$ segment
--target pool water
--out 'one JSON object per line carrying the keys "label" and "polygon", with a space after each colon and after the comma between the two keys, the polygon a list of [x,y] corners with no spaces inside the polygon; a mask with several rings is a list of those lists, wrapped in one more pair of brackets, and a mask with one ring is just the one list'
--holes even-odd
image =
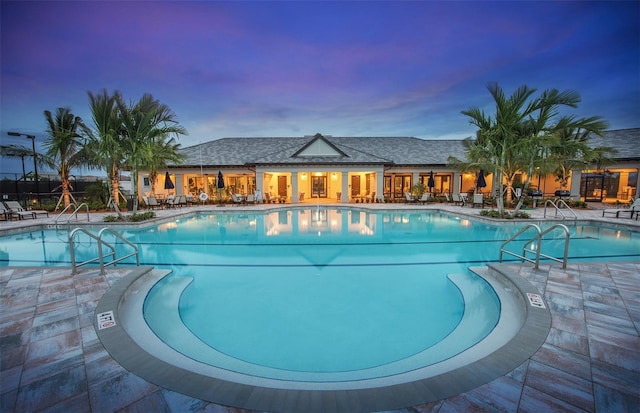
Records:
{"label": "pool water", "polygon": [[[199,361],[248,374],[308,380],[307,373],[323,378],[336,373],[371,371],[348,376],[357,379],[395,373],[407,368],[406,359],[422,367],[462,352],[487,336],[499,320],[500,302],[485,281],[471,274],[467,267],[497,261],[501,243],[518,230],[520,225],[495,225],[432,211],[367,211],[354,208],[311,208],[284,209],[272,212],[201,213],[137,229],[122,229],[122,234],[140,247],[140,264],[172,269],[172,274],[153,286],[144,304],[147,323],[162,340],[177,351]],[[571,234],[569,260],[640,260],[640,233],[618,229],[578,224],[569,226]],[[70,265],[67,231],[37,230],[0,237],[0,263],[4,265]],[[76,252],[79,262],[97,255],[97,248],[92,239],[78,239]],[[544,254],[561,256],[565,241],[552,239],[544,242]],[[127,247],[114,240],[122,256]],[[520,249],[524,240],[514,243],[513,251]]]}
{"label": "pool water", "polygon": [[[342,208],[295,208],[273,212],[202,213],[138,229],[123,229],[120,233],[140,247],[140,265],[150,265],[177,270],[181,267],[204,267],[211,270],[220,267],[255,267],[262,271],[272,267],[277,271],[291,267],[300,268],[320,274],[326,266],[351,266],[389,264],[402,271],[402,265],[423,265],[426,272],[448,273],[465,272],[469,265],[481,265],[498,260],[500,245],[520,228],[518,224],[495,225],[432,211],[370,211]],[[568,223],[571,234],[569,261],[618,260],[636,260],[640,258],[640,232],[601,226]],[[70,265],[67,230],[47,229],[0,236],[0,265],[31,266]],[[87,237],[78,239],[76,251],[78,262],[98,255],[95,242]],[[543,252],[555,256],[562,256],[564,240],[545,240]],[[114,240],[122,255],[129,250],[121,243]],[[522,242],[514,242],[513,250],[521,249]],[[516,257],[505,256],[505,261],[518,261]],[[342,253],[345,245],[350,247],[349,254]]]}

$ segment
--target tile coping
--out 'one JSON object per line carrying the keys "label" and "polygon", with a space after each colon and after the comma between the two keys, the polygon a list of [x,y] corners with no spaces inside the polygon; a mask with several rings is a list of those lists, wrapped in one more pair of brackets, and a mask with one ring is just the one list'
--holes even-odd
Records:
{"label": "tile coping", "polygon": [[[113,310],[116,323],[115,327],[99,330],[97,316],[93,321],[98,337],[112,357],[128,370],[154,384],[197,398],[225,405],[261,411],[284,412],[364,412],[394,409],[442,399],[468,391],[506,374],[524,362],[542,346],[551,328],[551,317],[548,307],[538,308],[529,304],[527,293],[537,293],[537,289],[528,281],[518,275],[505,273],[501,267],[490,266],[469,268],[489,283],[499,296],[502,305],[500,321],[494,332],[474,347],[436,366],[378,379],[353,382],[333,382],[329,385],[282,380],[264,379],[248,376],[241,377],[236,373],[206,365],[187,358],[162,343],[148,328],[142,316],[142,306],[148,290],[160,279],[167,275],[169,271],[140,267],[114,284],[101,299],[95,311],[95,315]],[[512,337],[508,342],[498,337],[510,329]]]}

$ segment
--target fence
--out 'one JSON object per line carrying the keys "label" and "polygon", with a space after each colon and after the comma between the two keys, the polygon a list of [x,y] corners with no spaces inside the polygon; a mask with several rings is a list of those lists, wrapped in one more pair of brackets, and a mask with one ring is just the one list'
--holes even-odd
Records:
{"label": "fence", "polygon": [[[23,178],[22,174],[7,174],[5,173],[0,176],[0,200],[4,201],[9,200],[14,200],[18,201],[25,206],[46,203],[57,203],[62,193],[61,182],[58,175],[39,174],[39,179],[37,185],[31,174]],[[72,187],[71,194],[78,200],[82,199],[88,186],[105,179],[100,177],[92,176],[80,177],[72,176],[70,182]]]}

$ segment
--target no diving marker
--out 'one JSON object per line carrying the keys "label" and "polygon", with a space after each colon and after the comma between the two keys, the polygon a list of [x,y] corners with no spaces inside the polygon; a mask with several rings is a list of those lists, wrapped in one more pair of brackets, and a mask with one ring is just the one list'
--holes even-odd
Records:
{"label": "no diving marker", "polygon": [[527,293],[527,296],[529,300],[531,306],[539,308],[546,308],[541,296],[538,294],[531,293]]}
{"label": "no diving marker", "polygon": [[98,328],[100,330],[115,326],[116,324],[115,318],[112,310],[111,311],[105,312],[97,314]]}

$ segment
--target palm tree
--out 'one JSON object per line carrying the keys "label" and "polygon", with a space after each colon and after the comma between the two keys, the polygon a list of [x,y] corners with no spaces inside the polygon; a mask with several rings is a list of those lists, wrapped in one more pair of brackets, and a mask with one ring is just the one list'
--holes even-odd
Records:
{"label": "palm tree", "polygon": [[120,92],[116,91],[111,96],[105,88],[102,93],[94,95],[92,92],[88,92],[89,97],[94,129],[90,135],[91,139],[89,146],[93,156],[92,160],[94,165],[99,165],[105,168],[111,184],[111,200],[113,206],[120,218],[125,219],[118,206],[120,195],[120,172],[123,166],[125,157],[125,148],[123,144],[123,134],[122,121],[117,107],[122,100]]}
{"label": "palm tree", "polygon": [[125,138],[123,142],[126,154],[125,161],[132,173],[132,190],[134,197],[134,212],[138,208],[138,170],[159,163],[154,158],[159,147],[163,150],[173,150],[174,153],[163,154],[165,160],[176,158],[178,146],[162,146],[166,139],[172,135],[178,136],[187,133],[185,128],[178,124],[175,113],[166,105],[161,103],[149,94],[144,94],[137,103],[127,106],[120,99],[118,106],[122,120]]}
{"label": "palm tree", "polygon": [[153,155],[149,161],[145,166],[149,171],[149,178],[151,185],[151,193],[155,195],[155,187],[160,169],[165,168],[169,162],[175,163],[179,163],[184,160],[184,156],[178,152],[180,145],[176,143],[174,138],[161,137],[154,141],[152,151]]}
{"label": "palm tree", "polygon": [[86,128],[81,118],[72,114],[69,108],[60,107],[56,111],[54,116],[50,111],[45,110],[44,115],[48,125],[47,132],[49,137],[43,144],[46,151],[43,158],[44,162],[50,167],[56,169],[61,179],[62,195],[65,207],[69,206],[71,202],[70,185],[70,171],[75,168],[83,166],[87,164],[86,159],[85,145],[86,139],[81,134]]}
{"label": "palm tree", "polygon": [[[469,122],[478,127],[476,140],[470,146],[480,146],[467,152],[472,161],[494,164],[495,177],[499,177],[499,194],[503,193],[503,178],[507,187],[507,202],[511,202],[513,183],[516,173],[527,172],[526,188],[536,167],[539,167],[544,154],[549,145],[549,138],[568,124],[554,121],[561,106],[575,108],[580,101],[580,97],[576,92],[570,91],[561,92],[555,89],[545,90],[539,98],[531,99],[536,90],[525,85],[520,87],[508,98],[497,83],[490,83],[488,87],[496,106],[495,116],[487,116],[481,109],[474,107],[461,112],[470,118]],[[501,215],[504,215],[504,205],[502,196],[498,196],[498,207]],[[521,201],[516,209],[520,207]]]}
{"label": "palm tree", "polygon": [[588,145],[588,138],[591,133],[601,136],[608,127],[608,123],[597,116],[575,121],[571,118],[563,118],[558,124],[559,129],[554,136],[548,149],[548,158],[552,161],[554,175],[562,188],[566,188],[571,175],[571,170],[587,168],[594,163],[599,166],[612,162],[611,156],[617,152],[611,147],[592,147]]}

